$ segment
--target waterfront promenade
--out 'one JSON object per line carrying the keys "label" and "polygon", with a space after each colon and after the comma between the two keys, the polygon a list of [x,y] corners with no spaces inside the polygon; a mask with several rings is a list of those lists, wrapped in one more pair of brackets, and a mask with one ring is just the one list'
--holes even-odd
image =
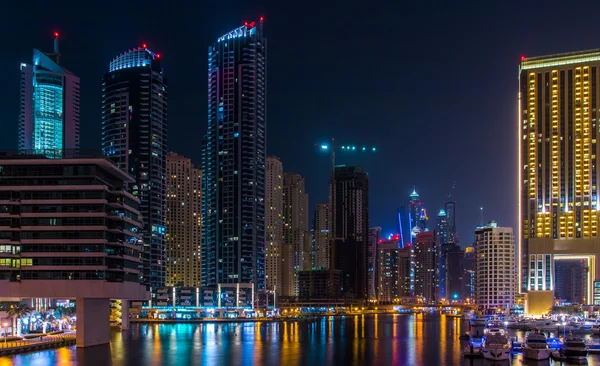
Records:
{"label": "waterfront promenade", "polygon": [[16,340],[4,342],[4,340],[0,337],[0,356],[15,354],[20,353],[37,351],[50,348],[57,348],[72,345],[74,345],[76,341],[76,336],[75,332],[68,332],[70,333],[65,333],[50,335],[44,335],[39,337],[28,339]]}

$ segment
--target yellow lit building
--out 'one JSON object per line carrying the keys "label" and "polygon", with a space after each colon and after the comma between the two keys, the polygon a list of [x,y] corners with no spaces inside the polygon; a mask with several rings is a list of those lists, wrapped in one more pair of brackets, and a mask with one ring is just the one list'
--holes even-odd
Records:
{"label": "yellow lit building", "polygon": [[562,259],[587,259],[589,269],[587,298],[591,299],[592,281],[599,277],[595,263],[600,251],[600,240],[598,236],[598,167],[597,121],[600,105],[600,49],[521,59],[519,81],[518,137],[519,141],[519,249],[519,283],[522,292],[554,290],[554,261]]}
{"label": "yellow lit building", "polygon": [[167,286],[174,286],[197,287],[201,286],[201,267],[202,201],[202,174],[201,169],[194,167],[190,159],[173,153],[169,153],[166,162],[167,203],[166,222],[166,264]]}

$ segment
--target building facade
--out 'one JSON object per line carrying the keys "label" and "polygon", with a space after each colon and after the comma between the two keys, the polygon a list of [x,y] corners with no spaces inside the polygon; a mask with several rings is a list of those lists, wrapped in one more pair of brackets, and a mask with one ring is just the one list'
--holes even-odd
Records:
{"label": "building facade", "polygon": [[203,287],[215,287],[221,283],[254,283],[258,291],[265,289],[265,174],[267,110],[266,95],[267,63],[267,44],[263,34],[261,23],[247,23],[219,37],[208,49],[208,129],[204,139],[202,155],[203,187],[203,240],[202,251]]}
{"label": "building facade", "polygon": [[200,168],[193,165],[190,159],[172,152],[167,155],[166,169],[167,177],[166,244],[166,278],[167,286],[201,287],[201,270],[202,196],[201,192],[202,180],[202,173]]}
{"label": "building facade", "polygon": [[456,229],[456,202],[452,201],[447,201],[444,206],[444,211],[446,215],[447,227],[447,236],[446,243],[458,243],[458,235]]}
{"label": "building facade", "polygon": [[[377,290],[378,286],[377,277],[377,263],[378,255],[377,250],[381,235],[382,227],[375,227],[369,228],[368,239],[368,245],[367,254],[368,252],[367,265],[368,265],[367,272],[368,299],[377,299]],[[400,240],[398,238],[397,242]]]}
{"label": "building facade", "polygon": [[368,175],[357,166],[337,166],[334,171],[335,219],[335,233],[337,237],[334,260],[335,269],[341,269],[344,275],[343,294],[360,299],[368,299],[368,278],[367,274],[369,218],[368,203]]}
{"label": "building facade", "polygon": [[320,203],[316,205],[313,224],[314,242],[315,242],[314,247],[315,267],[322,269],[326,269],[330,268],[331,262],[331,204],[329,203]]}
{"label": "building facade", "polygon": [[282,255],[283,245],[283,188],[284,184],[283,177],[283,169],[282,164],[279,158],[270,155],[266,160],[266,234],[265,257],[265,281],[267,290],[282,292],[283,286],[283,259]]}
{"label": "building facade", "polygon": [[515,247],[512,227],[498,227],[495,222],[490,222],[487,226],[478,228],[475,232],[474,254],[475,260],[475,302],[481,309],[508,309],[515,301],[516,286],[515,281]]}
{"label": "building facade", "polygon": [[399,302],[403,298],[411,297],[410,279],[411,261],[411,251],[409,247],[403,248],[399,248],[399,244],[398,239],[393,240],[379,240],[376,251],[377,258],[376,262],[377,266],[375,273],[376,281],[376,298],[379,304],[387,304]]}
{"label": "building facade", "polygon": [[[141,282],[142,223],[139,208],[140,200],[126,191],[126,186],[134,180],[107,159],[99,158],[100,154],[85,156],[78,152],[72,155],[65,149],[61,159],[40,158],[41,155],[20,155],[0,154],[0,275],[0,296],[11,298],[52,298],[75,299],[77,307],[77,347],[84,347],[110,343],[109,316],[110,308],[109,299],[132,300],[144,300],[150,296]],[[123,316],[123,327],[127,330],[128,318]]]}
{"label": "building facade", "polygon": [[519,160],[519,231],[520,264],[519,279],[520,291],[554,290],[554,260],[563,257],[587,260],[591,275],[587,280],[588,299],[592,296],[592,281],[598,277],[599,266],[595,265],[598,255],[598,197],[599,145],[597,141],[600,94],[600,49],[537,57],[522,57],[519,72],[519,112],[518,116]]}
{"label": "building facade", "polygon": [[308,227],[308,195],[305,190],[305,182],[303,177],[297,173],[287,172],[284,175],[283,198],[283,273],[283,296],[298,296],[298,289],[297,272],[304,269],[303,254],[305,246],[305,236],[311,237]]}
{"label": "building facade", "polygon": [[435,303],[440,300],[439,258],[440,248],[439,238],[436,231],[431,231],[423,232],[418,234],[412,248],[412,258],[414,269],[414,294],[417,298],[421,298],[424,303]]}
{"label": "building facade", "polygon": [[167,149],[167,81],[163,74],[160,61],[160,55],[152,52],[145,45],[122,53],[110,62],[109,71],[102,79],[102,151],[122,169],[136,178],[134,183],[129,185],[130,192],[141,200],[140,210],[144,219],[144,279],[152,287],[160,287],[166,284],[166,263],[165,259],[166,241],[165,217],[166,209],[166,187],[165,182]]}
{"label": "building facade", "polygon": [[54,48],[54,53],[46,53],[33,49],[33,60],[31,64],[21,63],[20,117],[19,136],[19,151],[41,154],[54,158],[61,158],[64,150],[79,150],[80,139],[80,79],[59,64],[58,33],[55,33]]}

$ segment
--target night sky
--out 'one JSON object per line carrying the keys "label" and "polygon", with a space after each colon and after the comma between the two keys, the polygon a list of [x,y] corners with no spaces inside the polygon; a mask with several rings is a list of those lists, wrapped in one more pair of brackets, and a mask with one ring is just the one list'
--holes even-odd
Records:
{"label": "night sky", "polygon": [[461,245],[471,245],[474,227],[480,222],[479,206],[484,206],[484,220],[495,219],[501,225],[516,226],[516,99],[519,56],[533,56],[600,47],[597,15],[600,11],[600,3],[580,4],[550,1],[539,2],[525,1],[494,5],[489,2],[413,2],[409,5],[359,1],[255,1],[37,1],[4,3],[0,18],[2,41],[0,104],[2,110],[0,148],[16,150],[19,107],[19,62],[31,62],[32,47],[51,52],[53,31],[61,32],[61,64],[81,78],[81,104],[82,148],[100,148],[101,79],[113,57],[144,42],[162,57],[165,74],[169,80],[169,149],[185,155],[200,163],[201,143],[207,122],[207,47],[221,35],[246,22],[265,16],[265,33],[268,39],[268,154],[280,157],[286,171],[295,171],[306,177],[311,209],[328,196],[329,158],[313,146],[333,137],[341,144],[378,146],[377,154],[339,153],[338,164],[362,164],[370,175],[370,226],[382,226],[386,235],[396,230],[396,208],[406,202],[414,184],[424,201],[432,224],[448,193],[457,201],[457,220]]}

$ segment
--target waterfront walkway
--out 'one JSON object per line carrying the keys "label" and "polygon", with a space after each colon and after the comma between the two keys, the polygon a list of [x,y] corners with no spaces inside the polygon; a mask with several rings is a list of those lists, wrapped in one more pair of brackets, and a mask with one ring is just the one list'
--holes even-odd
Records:
{"label": "waterfront walkway", "polygon": [[0,337],[0,356],[18,353],[37,351],[42,349],[62,347],[69,345],[74,345],[76,341],[76,335],[73,331],[72,333],[66,333],[51,335],[45,335],[40,338],[28,339],[4,342]]}

